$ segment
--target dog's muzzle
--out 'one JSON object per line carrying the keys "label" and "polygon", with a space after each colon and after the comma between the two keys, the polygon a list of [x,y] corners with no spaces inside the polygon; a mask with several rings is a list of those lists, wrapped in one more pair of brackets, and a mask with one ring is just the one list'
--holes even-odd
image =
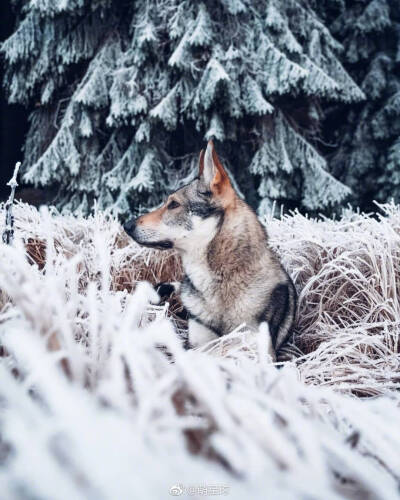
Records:
{"label": "dog's muzzle", "polygon": [[148,231],[144,231],[141,227],[137,225],[136,219],[130,219],[123,227],[126,233],[139,244],[144,246],[161,250],[169,249],[173,248],[173,243],[169,240],[157,240],[159,239],[152,240],[150,236],[157,236],[150,233]]}
{"label": "dog's muzzle", "polygon": [[133,237],[133,235],[136,225],[136,221],[135,219],[131,219],[125,223],[123,227],[125,231],[129,236]]}

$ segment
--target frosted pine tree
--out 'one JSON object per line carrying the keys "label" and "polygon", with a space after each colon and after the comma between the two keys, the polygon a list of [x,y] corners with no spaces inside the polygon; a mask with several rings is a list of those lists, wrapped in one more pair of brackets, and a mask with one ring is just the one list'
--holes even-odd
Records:
{"label": "frosted pine tree", "polygon": [[363,94],[339,63],[341,47],[305,0],[138,0],[131,2],[104,0],[26,0],[15,4],[20,16],[14,34],[0,47],[7,66],[5,82],[10,102],[21,102],[34,106],[31,116],[31,127],[25,143],[24,180],[40,186],[54,186],[58,188],[57,204],[63,209],[88,211],[96,200],[101,208],[110,207],[122,215],[159,203],[165,192],[178,187],[195,176],[198,153],[208,138],[215,137],[218,149],[233,180],[251,203],[262,212],[275,201],[309,210],[323,209],[340,202],[350,190],[330,175],[318,148],[319,124],[322,117],[320,102],[350,103],[362,99]]}
{"label": "frosted pine tree", "polygon": [[345,114],[343,108],[333,110],[329,117],[327,128],[335,132],[327,139],[336,146],[330,161],[331,171],[347,185],[354,187],[352,201],[367,210],[374,209],[373,200],[385,201],[392,197],[400,203],[400,12],[398,0],[360,0],[356,2],[348,0],[338,5],[331,13],[331,31],[342,41],[345,48],[344,59],[346,68],[365,93],[367,99],[361,105],[350,107]]}

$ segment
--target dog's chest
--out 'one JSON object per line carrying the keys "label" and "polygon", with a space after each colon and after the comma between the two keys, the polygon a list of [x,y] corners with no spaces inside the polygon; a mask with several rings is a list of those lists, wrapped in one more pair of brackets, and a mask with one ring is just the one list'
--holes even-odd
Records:
{"label": "dog's chest", "polygon": [[239,276],[232,276],[229,280],[223,281],[221,277],[216,273],[211,271],[205,260],[199,260],[196,262],[189,259],[183,261],[185,273],[181,288],[181,295],[182,301],[185,307],[193,317],[197,318],[203,323],[208,325],[221,332],[222,334],[227,333],[244,321],[248,320],[247,316],[251,314],[252,304],[248,304],[245,297],[246,287],[243,287]]}
{"label": "dog's chest", "polygon": [[245,321],[250,327],[256,324],[259,313],[265,306],[265,285],[257,274],[248,275],[244,272],[233,272],[224,281],[218,273],[212,271],[208,265],[206,258],[193,259],[193,254],[182,261],[185,273],[181,288],[181,296],[183,304],[190,314],[205,324],[211,326],[223,334],[228,333]]}
{"label": "dog's chest", "polygon": [[184,262],[185,275],[181,289],[181,297],[185,306],[191,314],[204,320],[214,318],[219,312],[220,307],[219,304],[220,300],[219,293],[219,279],[211,273],[204,259],[194,262],[187,258]]}

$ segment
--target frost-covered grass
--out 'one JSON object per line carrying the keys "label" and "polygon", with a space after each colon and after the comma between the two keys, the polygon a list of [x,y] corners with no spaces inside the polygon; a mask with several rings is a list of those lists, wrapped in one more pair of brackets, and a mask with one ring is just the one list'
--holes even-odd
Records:
{"label": "frost-covered grass", "polygon": [[169,499],[171,486],[184,496],[215,497],[216,492],[238,499],[292,498],[397,498],[399,494],[400,456],[400,373],[399,342],[400,320],[400,207],[385,206],[379,219],[346,212],[340,221],[313,221],[298,215],[266,220],[272,246],[277,250],[299,289],[299,311],[293,344],[281,356],[287,360],[279,370],[268,359],[265,332],[247,333],[244,327],[202,349],[186,351],[165,306],[150,304],[158,298],[143,278],[153,282],[180,278],[180,261],[172,254],[142,249],[125,237],[118,223],[98,213],[90,219],[65,217],[17,204],[15,247],[0,246],[1,339],[0,382],[0,498],[71,499]]}

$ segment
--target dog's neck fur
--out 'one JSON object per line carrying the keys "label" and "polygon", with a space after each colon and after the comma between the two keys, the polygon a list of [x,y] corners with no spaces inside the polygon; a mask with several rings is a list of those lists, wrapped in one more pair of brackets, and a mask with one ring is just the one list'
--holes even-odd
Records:
{"label": "dog's neck fur", "polygon": [[[224,220],[219,230],[207,248],[207,259],[211,270],[216,274],[224,278],[230,279],[233,273],[238,274],[248,273],[250,267],[253,267],[259,263],[259,258],[262,251],[266,246],[267,238],[265,231],[259,222],[255,214],[247,205],[238,198],[236,202],[241,205],[240,210],[228,209],[225,214]],[[248,231],[251,226],[252,230]]]}
{"label": "dog's neck fur", "polygon": [[[236,197],[234,205],[226,210],[222,220],[213,219],[217,231],[213,238],[209,241],[205,238],[201,245],[197,243],[182,253],[182,261],[185,272],[190,275],[193,271],[193,267],[201,266],[203,270],[217,276],[222,281],[231,279],[233,275],[237,277],[245,274],[249,276],[252,271],[256,272],[261,256],[267,245],[267,235],[257,218],[256,214],[251,210],[249,206],[238,197]],[[240,205],[240,210],[234,209]],[[252,230],[248,231],[251,226]]]}

